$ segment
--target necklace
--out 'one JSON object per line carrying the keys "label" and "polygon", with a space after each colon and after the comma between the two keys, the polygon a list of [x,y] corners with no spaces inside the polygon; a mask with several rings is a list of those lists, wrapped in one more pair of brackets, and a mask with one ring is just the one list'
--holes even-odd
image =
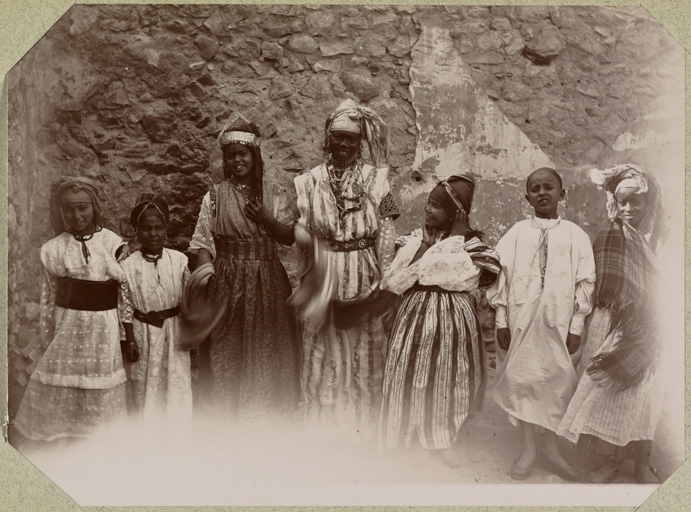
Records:
{"label": "necklace", "polygon": [[149,254],[142,251],[142,255],[147,262],[154,263],[156,266],[158,259],[159,261],[162,257],[162,251],[163,253],[162,249],[159,253],[155,254]]}
{"label": "necklace", "polygon": [[100,227],[97,230],[87,235],[83,235],[76,233],[70,232],[77,241],[81,243],[82,253],[84,257],[87,264],[89,264],[91,255],[89,250],[86,244],[86,242],[92,239],[95,232],[100,231]]}
{"label": "necklace", "polygon": [[234,183],[231,179],[231,183],[236,190],[240,192],[244,200],[246,206],[252,201],[253,189],[252,185]]}
{"label": "necklace", "polygon": [[[346,214],[361,210],[364,204],[364,180],[362,176],[362,163],[358,161],[344,167],[335,167],[332,161],[327,161],[326,166],[327,174],[331,190],[336,201],[336,205],[339,212],[339,218],[342,224],[344,222]],[[353,194],[348,195],[349,184]],[[348,207],[346,201],[354,204]]]}

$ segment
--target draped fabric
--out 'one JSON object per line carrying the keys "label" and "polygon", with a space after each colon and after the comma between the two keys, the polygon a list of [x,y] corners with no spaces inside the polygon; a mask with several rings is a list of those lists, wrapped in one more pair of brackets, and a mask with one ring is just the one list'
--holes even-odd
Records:
{"label": "draped fabric", "polygon": [[[178,315],[164,320],[161,328],[134,319],[132,323],[135,339],[139,352],[139,361],[130,365],[130,374],[132,394],[137,412],[148,418],[163,416],[175,421],[183,421],[192,415],[192,398],[190,352],[178,350],[177,345],[180,331]],[[133,307],[142,312],[161,311],[179,306],[185,281],[189,276],[186,256],[175,250],[164,248],[160,259],[154,263],[146,260],[138,250],[121,264],[128,282],[128,297]]]}
{"label": "draped fabric", "polygon": [[[429,449],[441,449],[453,446],[463,423],[481,396],[484,375],[481,331],[473,299],[468,292],[478,287],[482,269],[472,259],[466,248],[478,249],[481,243],[476,237],[466,242],[463,237],[450,237],[435,244],[414,263],[410,263],[421,245],[421,230],[406,238],[406,240],[383,279],[381,288],[405,295],[402,305],[398,309],[389,341],[383,384],[383,398],[379,429],[379,444],[385,449],[392,449],[398,446],[410,446],[417,439],[422,447]],[[488,264],[494,258],[495,274],[498,270],[498,261],[487,246],[482,264]],[[438,287],[440,291],[420,290],[417,284]]]}
{"label": "draped fabric", "polygon": [[[41,319],[38,351],[43,352],[31,377],[17,414],[16,427],[21,434],[31,439],[48,441],[68,437],[94,437],[102,435],[119,426],[126,418],[126,376],[120,348],[120,325],[117,309],[102,311],[86,311],[62,308],[55,305],[56,277],[67,277],[91,281],[124,281],[124,275],[115,257],[125,244],[116,234],[106,229],[101,229],[85,242],[78,242],[72,234],[64,232],[43,245],[41,249],[41,261],[45,269],[41,298]],[[86,245],[91,256],[87,264],[82,251],[82,243]]]}
{"label": "draped fabric", "polygon": [[[381,399],[381,380],[384,361],[386,332],[381,318],[375,317],[349,329],[337,329],[333,324],[319,330],[310,325],[303,325],[303,350],[302,383],[305,401],[305,410],[308,433],[317,437],[331,434],[343,440],[358,440],[374,438]],[[373,167],[365,164],[361,166],[362,180],[344,176],[345,187],[344,194],[350,197],[356,196],[358,191],[363,192],[363,208],[349,213],[341,219],[334,195],[329,184],[326,166],[323,164],[294,179],[298,198],[299,222],[310,234],[323,240],[347,241],[364,238],[375,238],[379,236],[382,222],[379,213],[379,207],[383,199],[390,191],[387,179],[388,169]],[[387,249],[381,244],[361,250],[346,252],[329,252],[330,263],[337,277],[335,296],[339,301],[367,297],[381,280],[381,264],[378,259],[386,259],[384,252],[393,250],[393,239]]]}
{"label": "draped fabric", "polygon": [[[215,201],[206,193],[190,248],[192,252],[204,248],[213,255],[216,277],[210,290],[211,300],[217,303],[227,300],[226,311],[212,332],[207,346],[209,367],[202,376],[203,401],[208,412],[245,419],[275,415],[288,416],[293,414],[300,398],[299,365],[300,350],[294,320],[286,302],[291,293],[291,287],[286,272],[276,254],[275,241],[269,237],[265,229],[248,219],[245,214],[243,196],[228,180],[216,186]],[[225,250],[235,242],[249,248],[246,255],[255,257],[237,257]],[[273,257],[264,257],[267,249]]]}
{"label": "draped fabric", "polygon": [[[497,380],[493,394],[495,401],[515,420],[540,425],[552,431],[556,430],[576,387],[577,376],[565,342],[569,332],[580,335],[583,328],[584,320],[592,308],[591,301],[595,280],[595,265],[590,241],[586,233],[573,223],[562,219],[542,219],[534,218],[517,223],[500,240],[497,247],[502,270],[498,280],[487,292],[489,304],[497,310],[496,327],[505,327],[505,321],[511,333],[511,344],[506,352],[497,347],[499,363],[497,370]],[[543,275],[540,262],[546,246],[547,252]]]}

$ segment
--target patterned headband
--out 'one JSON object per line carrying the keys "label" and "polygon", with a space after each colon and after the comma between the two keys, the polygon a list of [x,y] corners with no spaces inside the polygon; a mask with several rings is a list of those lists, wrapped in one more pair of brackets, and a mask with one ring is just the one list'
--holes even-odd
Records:
{"label": "patterned headband", "polygon": [[[468,213],[456,195],[455,192],[449,183],[448,178],[440,182],[440,183],[448,194],[452,200],[454,204],[458,209],[463,211],[467,214]],[[455,175],[454,177],[460,178],[475,186],[474,181],[470,178],[466,176],[462,175]]]}
{"label": "patterned headband", "polygon": [[137,208],[143,208],[137,217],[136,222],[135,229],[137,232],[140,224],[141,218],[148,209],[149,207],[153,206],[158,212],[160,214],[166,228],[168,228],[168,224],[166,216],[159,206],[153,201],[149,200],[145,202],[145,204],[141,203],[134,207]]}
{"label": "patterned headband", "polygon": [[260,146],[260,142],[259,137],[252,133],[243,131],[228,131],[220,134],[218,139],[222,147],[234,143],[242,144],[259,148]]}

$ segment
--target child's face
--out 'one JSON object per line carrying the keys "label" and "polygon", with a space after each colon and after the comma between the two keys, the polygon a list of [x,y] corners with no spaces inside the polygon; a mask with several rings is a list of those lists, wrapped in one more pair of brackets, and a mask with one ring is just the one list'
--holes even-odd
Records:
{"label": "child's face", "polygon": [[354,159],[360,146],[361,139],[361,135],[355,133],[344,131],[337,130],[330,132],[328,148],[334,161],[339,164],[346,164]]}
{"label": "child's face", "polygon": [[79,234],[87,234],[93,232],[94,228],[93,222],[94,214],[93,202],[88,193],[82,190],[75,192],[68,190],[62,194],[60,202],[63,218],[69,229],[72,233]]}
{"label": "child's face", "polygon": [[630,188],[622,188],[616,192],[616,205],[619,216],[624,219],[635,228],[638,228],[645,215],[647,206],[647,199],[645,194],[637,193],[638,189]]}
{"label": "child's face", "polygon": [[[425,226],[437,229],[442,229],[448,225],[449,219],[448,215],[442,207],[438,195],[441,189],[435,188],[429,196],[424,210],[425,214]],[[445,193],[442,190],[441,193]]]}
{"label": "child's face", "polygon": [[223,162],[224,170],[229,171],[236,178],[243,180],[251,177],[252,170],[254,166],[253,157],[252,153],[248,147],[238,143],[233,143],[223,147]]}
{"label": "child's face", "polygon": [[535,211],[535,216],[539,218],[557,218],[558,203],[564,197],[565,192],[561,187],[557,178],[552,173],[545,171],[538,171],[531,176],[528,180],[526,198]]}
{"label": "child's face", "polygon": [[138,239],[141,244],[144,251],[148,253],[157,253],[161,251],[166,237],[166,227],[164,222],[161,218],[159,214],[147,213],[147,210],[142,217],[139,223],[138,232]]}

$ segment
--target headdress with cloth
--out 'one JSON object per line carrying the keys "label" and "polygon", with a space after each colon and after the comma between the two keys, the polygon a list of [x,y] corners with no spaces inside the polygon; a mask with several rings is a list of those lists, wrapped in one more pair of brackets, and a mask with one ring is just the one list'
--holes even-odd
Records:
{"label": "headdress with cloth", "polygon": [[63,205],[61,202],[61,197],[64,192],[69,190],[73,192],[82,191],[86,192],[91,199],[93,210],[93,223],[97,228],[103,226],[101,211],[96,188],[94,184],[86,178],[80,177],[62,177],[51,184],[50,211],[50,220],[57,235],[65,231],[65,223],[61,209]]}
{"label": "headdress with cloth", "polygon": [[[252,122],[248,120],[239,112],[233,111],[219,134],[218,139],[220,145],[222,149],[231,144],[240,144],[246,146],[252,154],[254,167],[253,169],[255,185],[258,197],[261,198],[263,189],[263,178],[264,166],[260,146],[260,132],[257,126]],[[232,175],[224,170],[224,178],[231,179]]]}
{"label": "headdress with cloth", "polygon": [[[660,342],[654,303],[657,299],[656,286],[657,259],[653,250],[664,235],[664,220],[658,187],[653,177],[639,166],[626,164],[603,170],[595,169],[590,171],[591,180],[606,191],[609,223],[601,229],[596,238],[593,246],[597,272],[595,296],[595,306],[609,308],[612,314],[611,332],[617,331],[618,338],[610,351],[593,357],[586,370],[594,380],[617,389],[624,389],[640,382],[654,365],[655,360],[659,357]],[[623,188],[632,188],[646,195],[646,213],[637,229],[617,214],[616,193]]]}
{"label": "headdress with cloth", "polygon": [[324,152],[328,152],[329,138],[331,131],[342,131],[360,134],[367,143],[372,163],[376,168],[385,165],[388,155],[388,128],[379,115],[371,108],[358,105],[350,98],[341,103],[335,111],[326,118],[325,129]]}

